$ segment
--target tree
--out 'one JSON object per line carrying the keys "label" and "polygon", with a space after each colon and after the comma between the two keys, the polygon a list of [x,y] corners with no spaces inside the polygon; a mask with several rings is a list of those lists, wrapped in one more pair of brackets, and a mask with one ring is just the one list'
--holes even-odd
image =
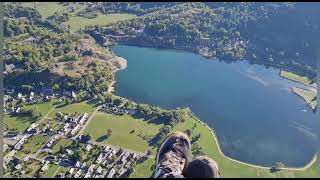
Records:
{"label": "tree", "polygon": [[29,85],[22,85],[22,89],[26,92],[30,92],[33,88],[33,86]]}
{"label": "tree", "polygon": [[189,136],[193,135],[192,134],[192,130],[189,129],[184,132]]}
{"label": "tree", "polygon": [[110,137],[112,134],[112,130],[109,128],[107,131],[107,137]]}
{"label": "tree", "polygon": [[76,150],[75,152],[74,150],[74,152],[69,158],[71,161],[76,162],[80,160],[81,160],[80,152]]}
{"label": "tree", "polygon": [[54,91],[58,91],[60,87],[59,84],[54,84],[53,87]]}
{"label": "tree", "polygon": [[104,102],[104,96],[101,94],[99,94],[98,97],[98,99],[100,102]]}
{"label": "tree", "polygon": [[149,148],[146,155],[148,156],[152,154],[152,150],[153,149]]}
{"label": "tree", "polygon": [[270,171],[273,172],[277,172],[281,170],[281,169],[285,167],[285,165],[281,162],[275,162],[273,166],[271,167]]}
{"label": "tree", "polygon": [[42,114],[38,107],[35,108],[30,111],[32,112],[30,112],[32,117],[37,119],[38,118],[42,116]]}
{"label": "tree", "polygon": [[196,142],[200,139],[201,135],[199,134],[197,135],[193,137],[192,136],[191,143],[192,143]]}

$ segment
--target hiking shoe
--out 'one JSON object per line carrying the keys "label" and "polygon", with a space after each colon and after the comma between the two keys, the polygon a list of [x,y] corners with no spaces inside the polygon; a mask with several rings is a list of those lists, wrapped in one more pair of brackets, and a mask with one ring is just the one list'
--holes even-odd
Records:
{"label": "hiking shoe", "polygon": [[190,141],[188,137],[185,133],[181,132],[176,132],[170,136],[163,142],[158,150],[158,152],[156,158],[156,169],[155,173],[154,178],[175,178],[179,177],[183,178],[182,173],[188,161],[188,155],[190,148]]}
{"label": "hiking shoe", "polygon": [[188,178],[218,178],[220,174],[217,163],[213,160],[205,156],[199,156],[188,164],[184,171],[183,175]]}

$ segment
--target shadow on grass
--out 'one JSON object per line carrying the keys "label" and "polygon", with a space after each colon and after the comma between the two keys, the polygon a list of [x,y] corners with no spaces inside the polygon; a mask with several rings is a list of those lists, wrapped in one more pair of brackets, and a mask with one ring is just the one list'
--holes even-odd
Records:
{"label": "shadow on grass", "polygon": [[104,135],[96,139],[97,142],[102,142],[108,139],[108,136],[106,135]]}
{"label": "shadow on grass", "polygon": [[61,104],[61,102],[54,102],[53,105],[57,105]]}
{"label": "shadow on grass", "polygon": [[56,108],[60,108],[64,107],[68,105],[67,103],[63,103],[65,104],[60,104],[56,106]]}

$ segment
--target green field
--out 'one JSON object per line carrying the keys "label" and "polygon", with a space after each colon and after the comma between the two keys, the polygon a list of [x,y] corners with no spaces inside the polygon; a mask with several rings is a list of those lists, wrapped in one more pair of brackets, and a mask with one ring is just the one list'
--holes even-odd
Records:
{"label": "green field", "polygon": [[27,129],[35,120],[28,116],[18,116],[9,114],[5,114],[4,117],[4,122],[11,131],[23,131]]}
{"label": "green field", "polygon": [[97,17],[95,18],[90,19],[88,18],[78,16],[74,16],[70,17],[70,20],[66,23],[70,25],[72,31],[77,31],[81,29],[79,28],[83,28],[86,26],[91,25],[107,25],[107,24],[123,20],[131,19],[135,17],[135,15],[122,13],[106,14],[106,15],[99,13]]}
{"label": "green field", "polygon": [[137,164],[135,169],[133,173],[131,174],[130,174],[129,178],[140,178],[151,177],[152,175],[152,167],[155,163],[155,160],[152,158],[150,158],[148,159],[141,164]]}
{"label": "green field", "polygon": [[[56,2],[40,2],[36,3],[32,2],[33,3],[29,2],[27,3],[23,3],[24,6],[34,8],[38,10],[42,17],[43,18],[45,19],[51,16],[56,12],[60,13],[65,12],[69,14],[70,18],[68,22],[65,23],[70,25],[72,31],[77,31],[81,29],[79,28],[83,28],[88,25],[106,25],[113,22],[130,19],[136,17],[136,15],[123,13],[105,14],[98,13],[98,16],[92,19],[78,16],[77,17],[76,13],[82,10],[87,6],[79,4],[74,4],[66,6],[63,5]],[[73,12],[67,7],[74,7],[75,11]]]}
{"label": "green field", "polygon": [[29,138],[27,143],[23,145],[23,147],[22,151],[26,153],[34,153],[38,151],[41,147],[45,145],[45,144],[49,139],[51,137],[47,136],[40,135],[36,135]]}
{"label": "green field", "polygon": [[64,6],[56,2],[36,2],[38,3],[32,2],[25,2],[27,3],[23,3],[23,6],[34,8],[34,7],[38,10],[42,17],[42,18],[46,18],[52,15],[56,12],[59,11],[59,12],[63,11],[67,9],[67,6]]}
{"label": "green field", "polygon": [[[27,129],[27,128],[31,126],[31,124],[42,118],[36,119],[35,119],[30,116],[23,115],[19,115],[5,114],[4,117],[4,122],[8,127],[10,130],[23,131]],[[54,106],[53,103],[41,103],[43,104],[39,104],[27,105],[24,107],[26,110],[33,109],[37,107],[40,111],[42,114],[42,116],[46,115]]]}
{"label": "green field", "polygon": [[53,178],[57,171],[59,171],[60,166],[54,164],[50,164],[48,169],[44,172],[43,173],[41,176],[41,178]]}
{"label": "green field", "polygon": [[58,112],[69,113],[86,113],[91,114],[93,113],[95,109],[94,105],[86,103],[87,102],[83,102],[79,103],[75,103],[59,107],[58,105],[48,116],[50,118],[54,118]]}
{"label": "green field", "polygon": [[63,139],[59,139],[58,141],[52,148],[53,153],[56,153],[60,151],[60,147],[66,147],[70,145],[71,145],[72,141],[70,140],[69,140],[62,138]]}
{"label": "green field", "polygon": [[[144,152],[148,149],[149,145],[148,145],[147,141],[142,138],[143,136],[152,137],[158,132],[162,125],[157,125],[149,123],[141,119],[134,119],[133,117],[126,115],[120,116],[109,114],[101,113],[97,113],[90,123],[87,127],[84,133],[90,134],[96,141],[100,141],[104,143],[110,144],[137,151]],[[112,129],[112,133],[111,137],[105,138],[108,128]],[[134,129],[135,133],[129,133]]]}
{"label": "green field", "polygon": [[312,81],[307,77],[305,77],[295,74],[294,73],[283,70],[281,70],[280,75],[281,77],[291,80],[307,85],[313,84],[312,83]]}

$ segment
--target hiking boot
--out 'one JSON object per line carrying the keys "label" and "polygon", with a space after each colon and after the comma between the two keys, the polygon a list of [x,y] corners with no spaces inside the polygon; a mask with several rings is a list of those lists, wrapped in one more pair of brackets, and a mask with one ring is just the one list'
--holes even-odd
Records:
{"label": "hiking boot", "polygon": [[201,156],[199,157],[198,157],[189,163],[185,169],[183,175],[188,178],[218,178],[220,174],[217,163],[213,160],[205,156]]}
{"label": "hiking boot", "polygon": [[183,178],[182,173],[188,161],[188,155],[190,148],[190,141],[188,137],[185,133],[180,132],[176,132],[170,136],[163,142],[158,150],[158,152],[156,158],[156,169],[155,173],[154,178],[175,178],[179,177]]}

